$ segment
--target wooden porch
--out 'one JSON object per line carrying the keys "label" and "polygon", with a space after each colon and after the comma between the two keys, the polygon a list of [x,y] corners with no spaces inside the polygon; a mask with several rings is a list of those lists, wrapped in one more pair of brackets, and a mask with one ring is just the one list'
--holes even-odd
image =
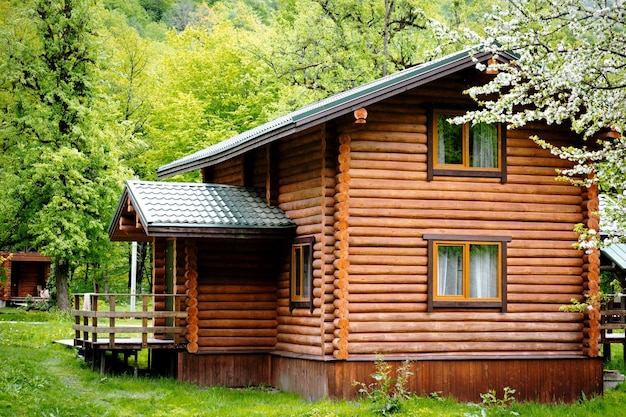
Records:
{"label": "wooden porch", "polygon": [[611,357],[611,344],[620,344],[624,347],[623,354],[626,362],[626,294],[618,294],[612,296],[609,300],[604,303],[600,311],[601,323],[600,329],[601,331],[601,342],[603,346],[603,355],[606,360]]}
{"label": "wooden porch", "polygon": [[[176,351],[184,349],[186,345],[185,335],[187,314],[182,304],[185,295],[163,294],[144,294],[140,295],[118,294],[104,294],[90,293],[88,294],[75,294],[74,299],[75,309],[71,311],[74,318],[73,329],[75,333],[73,345],[81,349],[86,360],[91,360],[94,367],[99,359],[101,374],[106,373],[106,359],[107,351],[116,356],[123,353],[125,364],[130,356],[134,356],[134,374],[138,373],[137,354],[143,349],[149,349],[149,368],[152,349]],[[152,307],[157,298],[168,307],[168,311],[155,311]],[[101,306],[107,306],[104,310],[99,310],[99,301]],[[129,307],[135,305],[134,309]]]}

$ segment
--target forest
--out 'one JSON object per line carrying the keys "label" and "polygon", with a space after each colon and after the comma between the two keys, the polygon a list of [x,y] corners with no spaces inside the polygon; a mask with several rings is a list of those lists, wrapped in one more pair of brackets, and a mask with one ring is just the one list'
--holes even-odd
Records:
{"label": "forest", "polygon": [[[544,23],[555,30],[542,32],[536,44],[549,47],[546,52],[585,51],[569,23],[586,13],[596,16],[606,10],[617,16],[608,32],[623,33],[624,7],[621,1],[473,0],[213,0],[0,0],[0,191],[0,250],[8,252],[36,250],[54,259],[51,289],[62,309],[68,308],[68,293],[91,291],[127,291],[129,245],[109,243],[107,229],[125,179],[156,180],[155,168],[324,97],[460,49],[481,39],[494,39],[490,24],[510,35],[496,38],[505,45],[529,49],[535,43],[512,38],[517,29],[521,38]],[[620,115],[599,111],[613,118],[573,126],[582,132],[609,127],[621,133]],[[141,292],[149,291],[149,248],[140,247]],[[623,52],[610,50],[593,64],[614,56],[616,69],[605,78],[623,76]],[[559,96],[555,92],[538,106],[547,112],[527,116],[547,119]],[[580,100],[563,110],[561,118],[580,117]],[[490,107],[507,119],[513,106]],[[602,90],[623,94],[623,82]],[[624,185],[619,183],[607,185],[619,195]],[[199,181],[192,174],[172,180]],[[508,88],[504,76],[494,88]],[[523,26],[525,16],[534,23]],[[572,13],[558,12],[562,5]],[[569,102],[570,95],[559,100]]]}

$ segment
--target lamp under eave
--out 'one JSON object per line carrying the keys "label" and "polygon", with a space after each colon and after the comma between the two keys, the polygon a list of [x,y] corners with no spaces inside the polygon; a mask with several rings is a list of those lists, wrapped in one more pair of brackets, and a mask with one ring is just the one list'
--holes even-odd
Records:
{"label": "lamp under eave", "polygon": [[499,62],[493,57],[489,59],[487,63],[487,67],[485,71],[486,74],[494,75],[499,73],[497,72],[499,72],[496,66]]}

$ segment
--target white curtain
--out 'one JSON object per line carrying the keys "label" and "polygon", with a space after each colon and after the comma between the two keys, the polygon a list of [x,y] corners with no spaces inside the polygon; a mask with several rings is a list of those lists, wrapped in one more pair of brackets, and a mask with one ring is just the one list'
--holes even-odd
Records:
{"label": "white curtain", "polygon": [[446,246],[438,245],[438,283],[437,294],[441,296],[463,295],[463,246]]}
{"label": "white curtain", "polygon": [[497,277],[498,245],[470,245],[470,298],[497,298],[498,294],[497,281]]}
{"label": "white curtain", "polygon": [[496,168],[498,160],[497,155],[497,141],[498,137],[496,124],[478,123],[470,126],[471,159],[470,164],[471,167]]}

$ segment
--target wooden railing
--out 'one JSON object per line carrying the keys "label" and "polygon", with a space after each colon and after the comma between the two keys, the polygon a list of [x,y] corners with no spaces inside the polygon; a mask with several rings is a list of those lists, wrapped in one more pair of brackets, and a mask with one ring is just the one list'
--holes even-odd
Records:
{"label": "wooden railing", "polygon": [[[131,295],[125,294],[103,294],[90,293],[74,295],[74,309],[71,313],[74,317],[75,345],[95,349],[137,349],[155,347],[180,347],[186,342],[184,336],[185,329],[180,322],[187,317],[187,312],[181,306],[181,302],[186,295],[156,294]],[[154,311],[150,306],[155,297],[168,300],[166,304],[172,306],[172,311]],[[134,296],[138,308],[134,311],[129,311],[128,302],[129,298]],[[109,309],[98,311],[98,304],[101,299]]]}
{"label": "wooden railing", "polygon": [[612,297],[602,305],[600,312],[601,322],[600,326],[601,332],[601,341],[604,347],[604,355],[606,359],[610,358],[611,344],[618,343],[624,345],[624,357],[626,361],[626,295],[620,294]]}

